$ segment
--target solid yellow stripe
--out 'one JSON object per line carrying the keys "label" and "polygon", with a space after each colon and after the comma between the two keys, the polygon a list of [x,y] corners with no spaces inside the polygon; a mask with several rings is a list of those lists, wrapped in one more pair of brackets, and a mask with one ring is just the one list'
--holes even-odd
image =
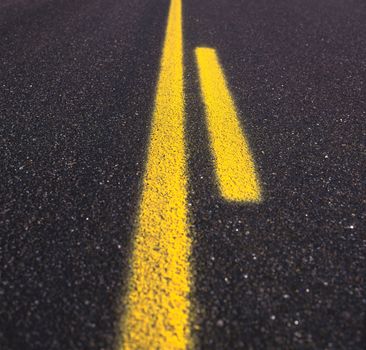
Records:
{"label": "solid yellow stripe", "polygon": [[222,195],[226,200],[233,201],[251,201],[255,202],[259,201],[261,196],[259,182],[257,178],[254,165],[248,143],[241,129],[234,102],[231,96],[215,50],[210,48],[197,48],[195,51],[199,69],[201,91],[204,101],[206,113],[206,117],[210,138],[211,147],[214,158],[215,168],[220,190]]}
{"label": "solid yellow stripe", "polygon": [[183,60],[182,25],[181,0],[172,0],[170,6],[155,103],[142,196],[139,209],[138,226],[135,235],[130,279],[126,303],[126,312],[122,327],[122,344],[125,349],[186,349],[190,342],[189,319],[190,305],[188,295],[190,288],[190,276],[189,257],[191,242],[189,236],[187,213],[187,186],[184,129]]}

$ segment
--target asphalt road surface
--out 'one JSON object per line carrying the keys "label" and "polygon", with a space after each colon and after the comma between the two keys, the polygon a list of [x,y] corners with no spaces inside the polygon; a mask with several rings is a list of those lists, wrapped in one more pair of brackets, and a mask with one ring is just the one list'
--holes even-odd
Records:
{"label": "asphalt road surface", "polygon": [[184,349],[363,349],[365,342],[366,281],[365,256],[365,231],[366,5],[364,0],[149,0],[1,0],[0,13],[0,350],[33,349]]}

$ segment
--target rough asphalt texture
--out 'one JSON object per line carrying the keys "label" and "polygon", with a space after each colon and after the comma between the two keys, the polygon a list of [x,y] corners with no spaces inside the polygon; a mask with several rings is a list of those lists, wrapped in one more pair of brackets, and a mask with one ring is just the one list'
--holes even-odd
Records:
{"label": "rough asphalt texture", "polygon": [[[196,337],[201,349],[362,349],[365,339],[365,204],[364,167],[365,163],[366,71],[366,3],[362,0],[286,0],[204,1],[184,0],[184,18],[187,122],[190,174],[190,199],[194,236],[193,264],[195,272]],[[0,349],[114,349],[121,309],[120,302],[125,289],[132,229],[140,190],[156,82],[169,2],[165,0],[5,0],[0,2],[0,179]],[[236,205],[226,203],[219,198],[214,180],[193,51],[196,46],[209,46],[217,50],[249,139],[264,190],[264,202],[259,205]]]}

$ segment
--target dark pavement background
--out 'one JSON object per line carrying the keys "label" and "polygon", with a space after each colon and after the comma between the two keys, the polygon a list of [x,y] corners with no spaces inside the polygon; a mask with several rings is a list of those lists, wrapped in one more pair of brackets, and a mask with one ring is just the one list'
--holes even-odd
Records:
{"label": "dark pavement background", "polygon": [[[187,122],[189,154],[192,221],[194,225],[194,247],[195,291],[197,321],[196,331],[199,348],[211,349],[362,349],[365,335],[365,188],[364,184],[366,95],[366,3],[362,0],[290,0],[202,1],[184,0],[184,16]],[[169,1],[65,0],[5,0],[0,3],[0,160],[0,267],[0,349],[113,349],[119,322],[119,306],[125,285],[132,226],[135,217]],[[262,183],[265,201],[258,205],[236,205],[226,203],[219,198],[214,182],[193,51],[196,46],[209,46],[217,50],[249,139]]]}

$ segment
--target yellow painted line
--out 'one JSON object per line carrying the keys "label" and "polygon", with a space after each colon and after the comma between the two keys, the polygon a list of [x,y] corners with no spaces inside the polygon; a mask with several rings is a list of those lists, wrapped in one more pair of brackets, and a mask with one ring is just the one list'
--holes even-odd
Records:
{"label": "yellow painted line", "polygon": [[138,220],[131,262],[131,272],[126,301],[126,313],[121,325],[122,337],[122,348],[127,349],[185,349],[190,346],[189,314],[190,306],[188,295],[190,291],[190,271],[189,258],[191,243],[189,236],[187,205],[187,185],[184,131],[183,57],[181,0],[171,0],[155,102],[146,168],[144,175],[142,197],[139,207]]}
{"label": "yellow painted line", "polygon": [[231,96],[226,82],[225,77],[215,50],[210,48],[196,48],[195,52],[199,70],[201,93],[204,100],[207,124],[209,132],[211,145],[219,187],[222,195],[228,201],[244,201],[259,202],[261,197],[260,186],[256,173],[254,164],[248,143],[240,125],[234,102]]}

